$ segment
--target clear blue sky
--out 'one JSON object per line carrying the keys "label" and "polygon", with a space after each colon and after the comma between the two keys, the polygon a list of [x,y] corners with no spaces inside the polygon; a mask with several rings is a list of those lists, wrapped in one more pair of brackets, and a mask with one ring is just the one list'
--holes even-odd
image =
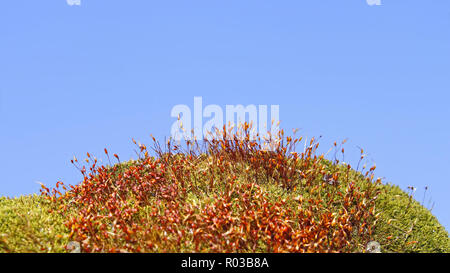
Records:
{"label": "clear blue sky", "polygon": [[169,114],[175,104],[193,105],[193,96],[203,96],[204,104],[279,104],[282,128],[301,128],[300,133],[309,136],[323,135],[324,151],[335,140],[349,139],[347,149],[354,162],[357,158],[357,146],[362,146],[378,166],[377,175],[404,188],[411,185],[418,188],[417,199],[422,202],[423,187],[430,186],[426,203],[431,196],[436,204],[433,212],[449,230],[450,224],[450,180],[448,172],[450,164],[450,0],[382,0],[382,6],[368,6],[365,0],[244,0],[195,0],[183,1],[117,0],[111,1],[81,0],[81,6],[68,6],[65,0],[40,1],[4,0],[0,9],[0,165],[1,170],[0,195],[13,196],[38,192],[37,180],[52,186],[59,180],[74,184],[82,177],[69,161],[75,155],[82,159],[87,152],[101,156],[104,146],[126,159],[134,155],[131,137],[149,144],[151,133],[161,138],[169,135],[173,120]]}

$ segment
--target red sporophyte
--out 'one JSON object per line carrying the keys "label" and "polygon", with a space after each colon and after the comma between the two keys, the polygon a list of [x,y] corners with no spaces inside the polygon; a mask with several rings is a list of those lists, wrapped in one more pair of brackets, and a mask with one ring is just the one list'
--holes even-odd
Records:
{"label": "red sporophyte", "polygon": [[[235,132],[225,130],[217,131],[214,139],[201,141],[189,140],[182,144],[175,143],[170,140],[162,146],[153,136],[153,157],[146,146],[133,141],[138,147],[139,160],[121,163],[118,154],[113,154],[120,164],[106,166],[97,164],[97,160],[88,153],[90,167],[80,166],[76,158],[71,161],[83,175],[83,181],[75,186],[66,187],[62,182],[57,182],[56,188],[51,190],[42,185],[41,193],[56,205],[52,211],[65,215],[71,241],[79,241],[83,252],[179,252],[183,251],[236,252],[337,252],[350,250],[353,241],[369,242],[375,219],[374,199],[378,193],[373,178],[374,166],[366,174],[364,188],[354,183],[349,164],[342,168],[337,159],[332,164],[316,153],[319,145],[316,139],[305,140],[303,152],[299,152],[296,147],[303,139],[285,135],[282,129],[276,137],[279,141],[268,150],[267,143],[259,137],[254,141],[250,136],[251,125],[246,124]],[[273,189],[286,197],[273,197]],[[109,160],[108,149],[103,149]]]}

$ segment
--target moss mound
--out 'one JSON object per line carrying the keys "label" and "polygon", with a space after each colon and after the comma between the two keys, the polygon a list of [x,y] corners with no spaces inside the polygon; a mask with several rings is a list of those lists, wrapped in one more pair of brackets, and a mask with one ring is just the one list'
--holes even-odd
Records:
{"label": "moss mound", "polygon": [[[381,193],[376,205],[380,213],[380,217],[375,227],[373,239],[381,244],[382,252],[409,253],[450,253],[450,241],[447,231],[429,211],[397,186],[383,184]],[[60,215],[48,212],[52,207],[48,201],[37,195],[31,195],[12,199],[4,197],[0,198],[0,252],[67,252],[65,247],[69,241],[69,229],[64,225],[65,219]]]}
{"label": "moss mound", "polygon": [[[430,211],[397,186],[391,185],[380,185],[382,190],[376,203],[377,210],[380,214],[374,230],[373,239],[381,244],[382,252],[409,253],[450,253],[450,240],[447,232]],[[62,215],[49,212],[53,206],[41,196],[31,195],[12,199],[4,197],[0,198],[0,252],[67,252],[65,247],[69,241],[70,230],[64,225],[65,220]]]}
{"label": "moss mound", "polygon": [[14,199],[0,198],[0,252],[66,252],[69,241],[79,242],[82,252],[365,252],[369,242],[375,241],[381,244],[381,252],[450,252],[450,240],[447,232],[430,212],[397,186],[385,185],[374,179],[374,167],[357,171],[348,164],[325,159],[323,155],[315,155],[319,144],[313,140],[306,143],[303,153],[296,153],[295,145],[302,140],[278,134],[278,145],[267,150],[264,142],[249,138],[249,126],[244,126],[242,133],[223,132],[222,137],[206,142],[204,146],[189,141],[183,146],[169,142],[163,147],[154,140],[155,156],[150,156],[146,146],[138,143],[139,160],[121,163],[118,156],[113,155],[120,163],[104,166],[97,166],[97,159],[88,154],[88,168],[73,162],[83,175],[83,181],[75,186],[66,187],[61,181],[52,190],[43,186],[40,196],[26,196]]}

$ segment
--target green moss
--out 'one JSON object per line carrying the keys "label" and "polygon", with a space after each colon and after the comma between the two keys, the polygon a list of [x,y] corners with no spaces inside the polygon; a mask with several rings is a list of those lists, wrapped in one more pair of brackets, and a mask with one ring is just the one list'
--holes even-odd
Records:
{"label": "green moss", "polygon": [[442,252],[450,253],[450,241],[448,233],[431,212],[397,186],[391,185],[384,185],[377,201],[377,209],[380,214],[380,218],[375,230],[375,239],[381,243],[383,252],[423,252],[427,253]]}
{"label": "green moss", "polygon": [[0,252],[65,252],[64,246],[68,243],[68,231],[64,224],[64,220],[58,213],[49,213],[50,206],[48,202],[39,196],[33,195],[31,196],[22,196],[14,199],[2,197],[0,199]]}

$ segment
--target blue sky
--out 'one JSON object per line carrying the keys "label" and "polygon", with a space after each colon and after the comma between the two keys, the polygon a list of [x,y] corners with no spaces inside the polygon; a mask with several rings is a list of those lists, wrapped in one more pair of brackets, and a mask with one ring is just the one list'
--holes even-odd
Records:
{"label": "blue sky", "polygon": [[203,96],[203,104],[251,104],[280,105],[281,126],[287,129],[300,128],[300,134],[308,136],[323,136],[322,146],[325,151],[333,141],[349,138],[347,145],[348,157],[357,160],[358,146],[363,147],[378,167],[377,175],[405,189],[409,186],[419,188],[415,196],[421,202],[424,186],[430,187],[425,202],[427,206],[430,196],[435,204],[433,212],[449,230],[450,224],[450,179],[447,173],[450,161],[450,109],[450,0],[382,0],[382,6],[368,6],[365,0],[281,0],[201,0],[179,1],[120,0],[109,1],[81,0],[81,6],[68,6],[65,0],[42,1],[4,0],[0,11],[0,162],[1,169],[0,195],[13,196],[38,192],[37,180],[52,186],[59,180],[74,184],[82,177],[69,161],[75,155],[82,159],[87,152],[101,156],[104,147],[126,159],[134,155],[131,137],[149,144],[151,133],[160,138],[168,136],[174,119],[170,115],[171,108],[178,104],[193,105],[193,96]]}

